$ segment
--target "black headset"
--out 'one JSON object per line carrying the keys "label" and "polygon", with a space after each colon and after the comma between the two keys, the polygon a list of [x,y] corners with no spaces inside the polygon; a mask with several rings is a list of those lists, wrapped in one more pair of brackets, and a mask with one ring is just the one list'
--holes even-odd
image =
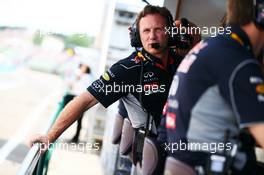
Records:
{"label": "black headset", "polygon": [[[180,34],[176,32],[178,34],[173,34],[173,35],[169,33],[168,46],[176,46],[177,48],[186,49],[192,44],[192,37],[189,37],[191,36],[187,34],[181,35]],[[136,20],[133,24],[131,28],[130,37],[130,42],[131,46],[137,48],[142,47],[142,42],[141,42],[139,29],[137,25],[138,21]],[[166,19],[169,24],[168,23],[169,32],[172,32],[173,29],[175,29],[175,27],[171,13],[170,12],[166,18]],[[181,20],[182,26],[187,27],[189,23],[187,19],[186,18],[182,18]]]}
{"label": "black headset", "polygon": [[255,19],[255,24],[263,30],[264,30],[264,0],[254,0],[255,12],[254,16],[255,14],[254,21]]}
{"label": "black headset", "polygon": [[140,37],[139,30],[136,24],[136,21],[135,21],[132,26],[130,33],[130,45],[133,47],[137,48],[142,47],[142,43]]}

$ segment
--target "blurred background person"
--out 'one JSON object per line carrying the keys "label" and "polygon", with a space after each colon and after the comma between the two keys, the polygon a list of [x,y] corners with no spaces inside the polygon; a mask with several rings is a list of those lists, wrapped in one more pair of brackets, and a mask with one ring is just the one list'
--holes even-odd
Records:
{"label": "blurred background person", "polygon": [[[66,78],[67,91],[63,101],[63,108],[68,103],[76,96],[77,96],[83,92],[84,91],[85,91],[87,86],[92,83],[93,78],[92,77],[90,68],[88,65],[81,63],[80,62],[79,66],[73,74]],[[77,127],[76,132],[72,139],[69,141],[77,143],[79,140],[80,131],[82,126],[82,122],[83,116],[82,114],[77,121]]]}

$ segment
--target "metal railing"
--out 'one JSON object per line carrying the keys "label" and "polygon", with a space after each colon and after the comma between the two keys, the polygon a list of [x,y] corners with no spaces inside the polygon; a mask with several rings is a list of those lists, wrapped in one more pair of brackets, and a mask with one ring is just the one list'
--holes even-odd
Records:
{"label": "metal railing", "polygon": [[[40,144],[35,144],[29,151],[26,156],[22,163],[21,167],[17,175],[43,175],[47,174],[48,166],[49,162],[53,149],[52,147],[50,148],[42,155],[39,153],[40,148]],[[60,104],[59,102],[58,108],[56,112],[51,118],[43,133],[47,133],[57,118],[61,111],[63,107],[63,100]]]}
{"label": "metal railing", "polygon": [[33,174],[35,168],[38,162],[40,157],[39,150],[40,149],[38,144],[37,144],[33,146],[28,153],[26,157],[23,161],[22,166],[18,174],[19,175],[29,175]]}

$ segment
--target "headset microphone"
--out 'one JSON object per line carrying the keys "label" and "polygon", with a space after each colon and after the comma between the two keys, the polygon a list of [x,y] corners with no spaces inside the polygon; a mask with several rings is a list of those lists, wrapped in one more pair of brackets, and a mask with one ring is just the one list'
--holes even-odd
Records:
{"label": "headset microphone", "polygon": [[159,43],[153,43],[152,42],[151,47],[155,49],[159,49],[161,47]]}

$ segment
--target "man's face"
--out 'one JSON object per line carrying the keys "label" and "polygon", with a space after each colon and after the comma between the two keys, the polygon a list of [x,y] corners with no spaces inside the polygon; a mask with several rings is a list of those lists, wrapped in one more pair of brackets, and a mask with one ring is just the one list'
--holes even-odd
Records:
{"label": "man's face", "polygon": [[[168,35],[165,34],[166,20],[165,18],[158,14],[149,14],[144,17],[140,19],[139,23],[139,27],[140,37],[143,47],[146,51],[155,56],[157,56],[161,54],[167,46],[168,40]],[[152,44],[155,43],[159,43],[160,47],[161,48],[157,49],[152,48]]]}

